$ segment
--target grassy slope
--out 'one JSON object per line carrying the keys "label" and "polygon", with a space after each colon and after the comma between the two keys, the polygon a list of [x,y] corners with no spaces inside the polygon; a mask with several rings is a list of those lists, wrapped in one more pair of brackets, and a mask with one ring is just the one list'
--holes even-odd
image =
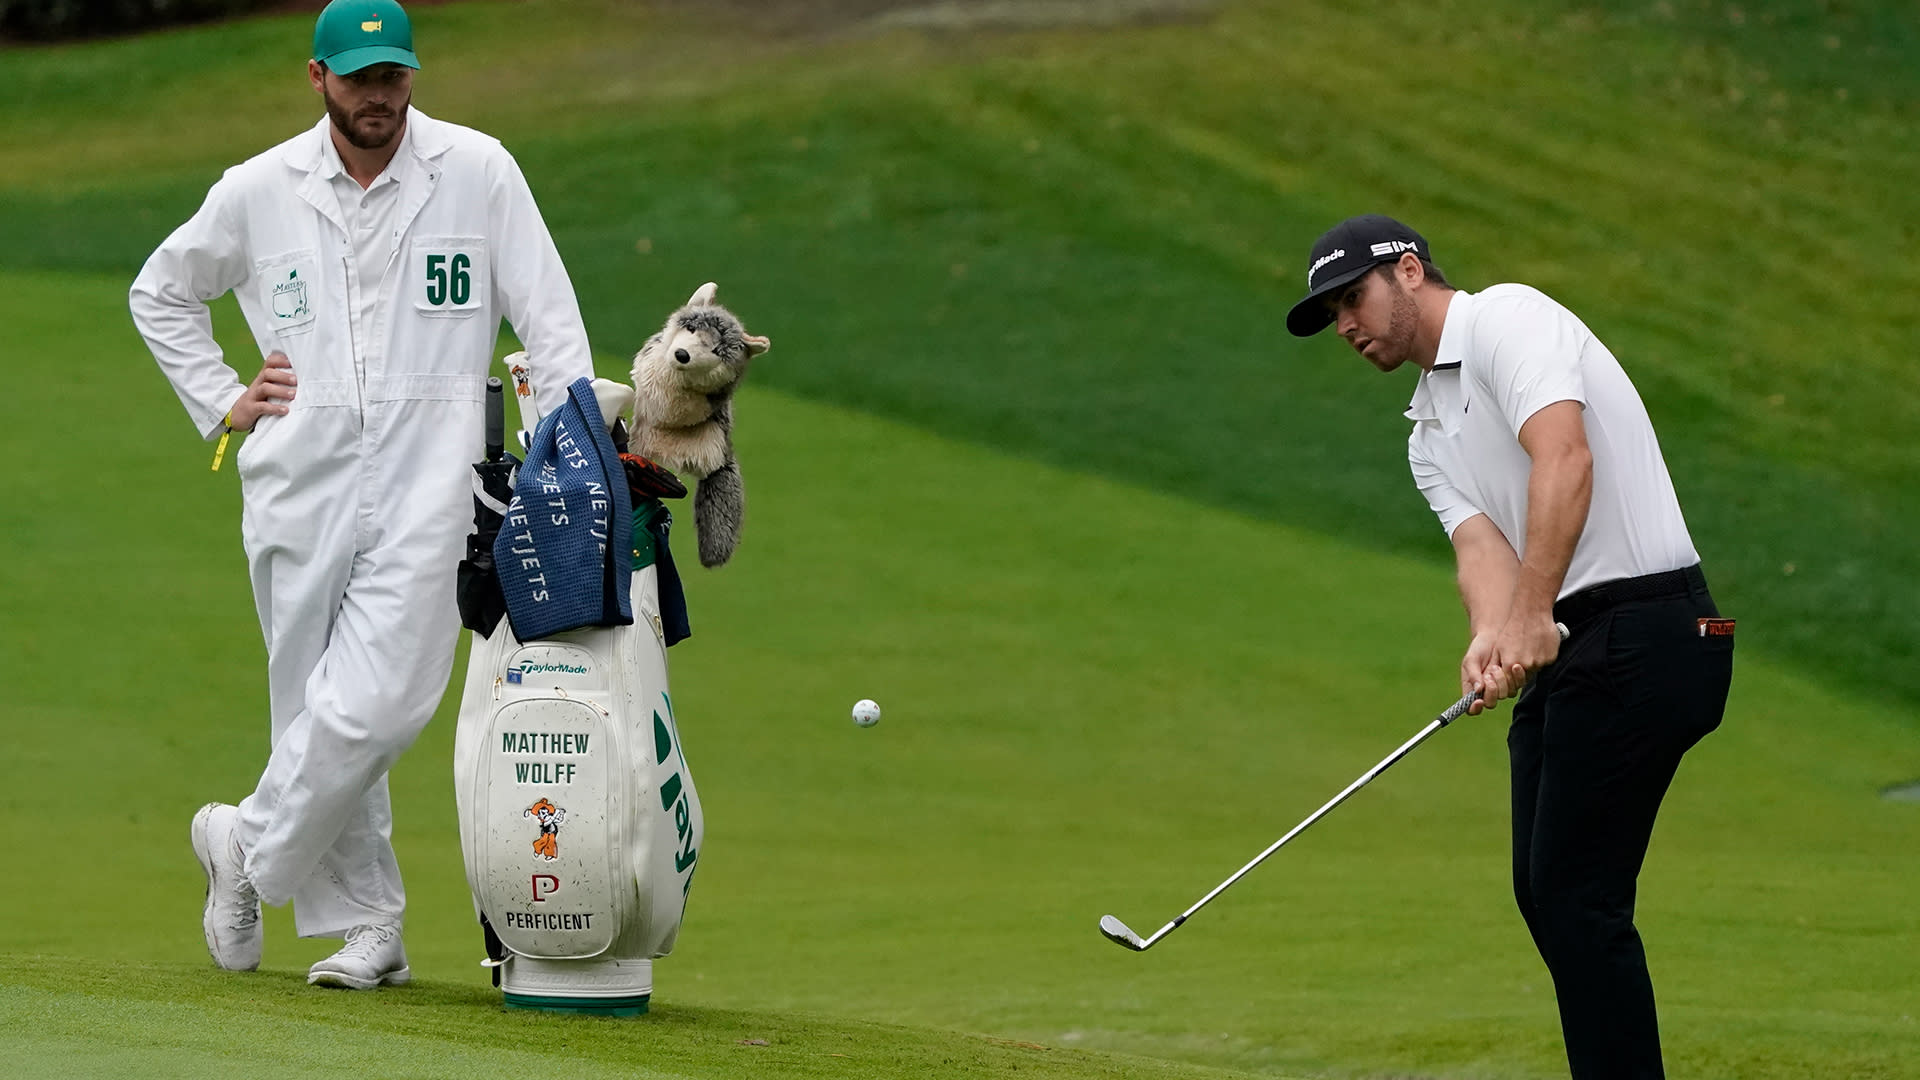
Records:
{"label": "grassy slope", "polygon": [[[712,276],[778,344],[759,381],[1079,468],[1123,476],[1386,550],[1444,560],[1444,545],[1406,483],[1400,449],[1405,380],[1372,378],[1332,342],[1287,339],[1278,315],[1298,290],[1300,251],[1333,218],[1382,207],[1419,223],[1464,285],[1527,279],[1562,297],[1609,341],[1646,391],[1723,606],[1748,619],[1747,645],[1910,706],[1920,701],[1920,550],[1906,540],[1920,515],[1909,405],[1920,388],[1904,353],[1920,333],[1912,262],[1887,256],[1915,239],[1915,29],[1894,4],[1861,4],[1815,20],[1794,4],[1664,6],[1408,4],[1297,16],[1284,5],[1246,2],[1208,25],[1119,32],[768,42],[721,23],[695,29],[629,11],[463,5],[426,15],[444,57],[421,84],[424,106],[504,134],[529,169],[576,275],[596,338],[615,353],[633,347],[671,299]],[[0,264],[125,272],[197,199],[216,169],[312,116],[283,23],[268,22],[12,56],[0,175],[14,193],[0,220]],[[1419,55],[1416,81],[1351,77],[1355,57]],[[220,122],[154,125],[154,107],[204,100]]]}
{"label": "grassy slope", "polygon": [[[1550,993],[1506,896],[1500,722],[1458,724],[1150,954],[1133,957],[1098,940],[1093,923],[1105,910],[1153,927],[1391,748],[1448,698],[1446,573],[1417,560],[1366,554],[1299,530],[1020,461],[856,414],[757,390],[742,401],[741,439],[756,500],[744,556],[724,573],[691,577],[696,637],[673,652],[675,688],[709,820],[707,855],[682,945],[656,979],[668,1034],[571,1024],[560,1056],[674,1062],[689,1075],[810,1075],[818,1048],[851,1036],[908,1056],[1004,1052],[942,1036],[853,1032],[835,1016],[1288,1074],[1549,1077],[1559,1061]],[[219,1052],[236,1072],[322,1062],[364,1016],[381,1061],[427,1062],[477,1029],[528,1030],[489,1011],[446,792],[452,728],[444,714],[395,773],[399,847],[409,876],[411,958],[424,984],[379,1006],[292,994],[288,980],[327,946],[296,940],[276,913],[263,989],[207,973],[192,927],[200,901],[183,825],[199,801],[243,792],[259,766],[259,647],[239,566],[231,476],[209,477],[157,379],[117,386],[77,365],[58,369],[53,397],[14,428],[16,453],[60,440],[68,417],[112,396],[131,456],[85,441],[47,462],[8,548],[1,650],[23,673],[8,707],[13,779],[0,808],[37,828],[32,878],[59,890],[57,907],[25,888],[0,891],[0,952],[48,957],[0,964],[0,1021],[25,1061],[74,1060],[169,1070]],[[1646,871],[1641,921],[1654,955],[1674,1076],[1920,1076],[1910,807],[1871,797],[1911,741],[1895,715],[1744,660],[1729,724],[1690,758]],[[123,371],[139,363],[108,278],[0,273],[0,318],[37,349],[84,351]],[[792,1059],[734,1067],[728,1040],[791,1031]],[[265,1019],[183,1030],[169,1000],[231,1016],[258,993]],[[854,730],[844,708],[866,694],[889,708],[880,728]],[[47,497],[105,474],[109,505]],[[1063,1056],[1038,1075],[1086,1075],[1109,1064]]]}

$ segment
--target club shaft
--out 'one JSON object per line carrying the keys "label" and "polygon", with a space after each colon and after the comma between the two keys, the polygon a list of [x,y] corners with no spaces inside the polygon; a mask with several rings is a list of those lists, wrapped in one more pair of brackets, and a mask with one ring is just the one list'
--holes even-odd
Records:
{"label": "club shaft", "polygon": [[[1143,940],[1133,937],[1130,930],[1126,930],[1127,938],[1114,938],[1141,952],[1178,927],[1199,910],[1295,837],[1409,753],[1434,733],[1467,713],[1481,696],[1479,691],[1469,691],[1416,734],[1315,812],[1213,889],[1180,915]],[[1565,623],[1555,622],[1554,626],[1561,643],[1570,639],[1570,630]]]}
{"label": "club shaft", "polygon": [[1307,828],[1404,757],[1434,733],[1462,715],[1478,697],[1477,692],[1465,695],[1434,720],[1312,814],[1222,882],[1184,912],[1147,939],[1142,947],[1150,945],[1179,925]]}

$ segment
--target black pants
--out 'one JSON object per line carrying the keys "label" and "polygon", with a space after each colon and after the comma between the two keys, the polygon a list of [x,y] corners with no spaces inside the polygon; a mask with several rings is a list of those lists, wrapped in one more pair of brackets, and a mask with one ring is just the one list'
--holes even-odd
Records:
{"label": "black pants", "polygon": [[1721,722],[1731,677],[1733,636],[1717,626],[1703,636],[1700,620],[1719,615],[1697,568],[1602,585],[1565,598],[1554,612],[1572,631],[1556,662],[1543,670],[1515,704],[1509,738],[1512,786],[1514,886],[1520,910],[1554,982],[1573,1080],[1637,1080],[1663,1077],[1654,997],[1640,937],[1633,923],[1636,884],[1658,809],[1683,754]]}

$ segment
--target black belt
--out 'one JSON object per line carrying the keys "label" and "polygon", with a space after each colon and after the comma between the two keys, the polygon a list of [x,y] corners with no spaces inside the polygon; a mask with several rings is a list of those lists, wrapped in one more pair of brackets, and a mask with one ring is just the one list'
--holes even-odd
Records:
{"label": "black belt", "polygon": [[1707,583],[1698,564],[1682,569],[1605,582],[1582,589],[1557,601],[1553,608],[1555,620],[1571,627],[1603,613],[1617,604],[1632,601],[1676,598],[1707,591]]}

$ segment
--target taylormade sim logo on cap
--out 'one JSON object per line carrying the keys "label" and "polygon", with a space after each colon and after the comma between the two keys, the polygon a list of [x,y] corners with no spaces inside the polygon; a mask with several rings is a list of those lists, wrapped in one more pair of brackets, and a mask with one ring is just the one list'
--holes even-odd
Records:
{"label": "taylormade sim logo on cap", "polygon": [[1310,251],[1307,276],[1308,294],[1294,305],[1287,317],[1287,327],[1295,336],[1311,336],[1332,322],[1324,304],[1328,296],[1340,290],[1380,263],[1395,261],[1410,252],[1426,260],[1429,256],[1424,238],[1399,221],[1380,215],[1364,215],[1341,222],[1318,239]]}
{"label": "taylormade sim logo on cap", "polygon": [[1338,249],[1318,259],[1310,266],[1307,277],[1309,286],[1311,288],[1313,276],[1326,264],[1347,255],[1345,249]]}

